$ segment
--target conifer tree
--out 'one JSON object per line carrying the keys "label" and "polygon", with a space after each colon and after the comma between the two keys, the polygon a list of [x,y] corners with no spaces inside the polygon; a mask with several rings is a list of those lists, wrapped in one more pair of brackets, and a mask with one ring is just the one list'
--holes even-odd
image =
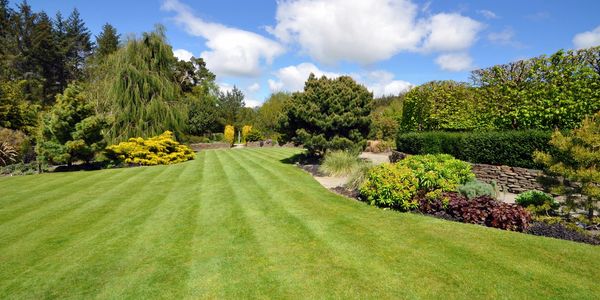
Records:
{"label": "conifer tree", "polygon": [[117,32],[116,28],[107,22],[102,28],[102,32],[96,37],[96,54],[101,57],[104,57],[114,52],[118,49],[120,36]]}

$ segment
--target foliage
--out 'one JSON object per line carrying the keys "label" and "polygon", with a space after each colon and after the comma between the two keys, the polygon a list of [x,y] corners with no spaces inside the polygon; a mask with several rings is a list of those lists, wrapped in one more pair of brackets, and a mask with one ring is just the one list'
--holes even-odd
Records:
{"label": "foliage", "polygon": [[554,151],[553,146],[549,144],[551,133],[546,131],[526,130],[527,131],[479,132],[424,132],[400,133],[396,139],[397,151],[413,154],[425,154],[444,153],[452,155],[459,159],[473,163],[481,163],[497,165],[507,165],[515,167],[534,168],[539,168],[540,164],[535,162],[533,158],[534,151],[538,150],[550,152]]}
{"label": "foliage", "polygon": [[232,90],[228,90],[224,92],[219,92],[219,102],[220,108],[222,112],[223,124],[232,124],[236,128],[240,128],[244,125],[241,121],[241,113],[245,105],[243,92],[235,86],[234,86]]}
{"label": "foliage", "polygon": [[549,56],[543,56],[514,62],[474,71],[472,75],[473,80],[480,89],[481,95],[480,99],[485,103],[486,112],[481,111],[493,124],[496,129],[535,129],[552,130],[557,128],[562,129],[576,128],[586,115],[597,112],[600,108],[600,47],[586,49],[565,51],[561,50]]}
{"label": "foliage", "polygon": [[456,193],[444,194],[448,199],[446,211],[451,217],[461,222],[476,224],[507,230],[516,231],[522,231],[526,230],[531,218],[529,214],[526,210],[519,206],[512,204],[500,202],[488,196],[484,196],[476,197],[472,199],[468,199]]}
{"label": "foliage", "polygon": [[587,210],[589,219],[593,218],[594,210],[598,210],[598,205],[600,201],[600,111],[596,114],[587,118],[582,122],[581,127],[574,129],[571,133],[563,135],[559,130],[554,133],[550,142],[557,150],[557,154],[537,151],[534,155],[537,162],[544,164],[548,169],[548,173],[560,176],[564,178],[554,189],[556,193],[567,195],[565,203],[569,209],[582,208]]}
{"label": "foliage", "polygon": [[184,101],[180,100],[180,88],[175,79],[176,60],[170,47],[167,43],[163,27],[158,27],[154,32],[144,33],[141,38],[129,40],[124,47],[108,57],[103,65],[95,70],[92,81],[88,85],[88,94],[96,105],[95,110],[109,117],[111,121],[106,133],[107,140],[114,143],[135,136],[147,137],[157,135],[167,130],[173,130],[176,135],[184,132],[187,121],[187,107]]}
{"label": "foliage", "polygon": [[458,193],[467,198],[470,199],[482,196],[488,196],[496,199],[496,188],[494,185],[490,184],[477,180],[472,180],[462,185],[457,188]]}
{"label": "foliage", "polygon": [[175,79],[183,93],[192,93],[198,96],[212,96],[213,92],[217,96],[215,92],[217,90],[215,82],[216,76],[206,67],[206,63],[203,58],[199,58],[192,57],[188,61],[180,60],[176,61]]}
{"label": "foliage", "polygon": [[233,144],[235,139],[235,131],[234,126],[230,125],[226,125],[224,130],[223,139],[225,141],[231,144]]}
{"label": "foliage", "polygon": [[403,131],[417,131],[446,130],[451,131],[481,129],[486,127],[485,123],[486,119],[478,112],[482,110],[483,104],[477,96],[477,90],[467,84],[453,81],[432,81],[414,88],[407,92],[404,98],[402,116],[400,126]]}
{"label": "foliage", "polygon": [[49,112],[45,113],[41,121],[37,138],[36,152],[41,160],[53,163],[66,163],[70,166],[75,160],[80,159],[86,162],[91,161],[98,152],[102,151],[105,146],[102,130],[107,127],[107,122],[103,117],[94,115],[93,106],[88,100],[82,92],[80,87],[76,85],[71,85],[61,94],[57,95],[56,103]]}
{"label": "foliage", "polygon": [[49,167],[45,164],[37,162],[26,163],[18,162],[20,163],[11,164],[0,168],[0,175],[13,176],[29,175],[36,174],[40,172],[47,172]]}
{"label": "foliage", "polygon": [[175,141],[173,133],[169,131],[166,131],[158,136],[145,139],[139,137],[135,138],[131,138],[126,142],[122,142],[118,144],[107,147],[107,157],[123,163],[137,165],[149,165],[174,164],[194,159],[195,155],[192,149]]}
{"label": "foliage", "polygon": [[30,138],[22,132],[18,130],[13,130],[6,128],[0,128],[0,143],[5,143],[17,151],[18,154],[17,159],[25,158],[31,150],[31,145]]}
{"label": "foliage", "polygon": [[252,131],[252,126],[250,125],[244,125],[242,128],[241,134],[242,136],[242,142],[247,142],[247,138],[248,134]]}
{"label": "foliage", "polygon": [[0,82],[0,127],[19,130],[29,133],[33,132],[37,122],[37,113],[39,109],[39,105],[32,104],[32,102],[28,99],[26,93],[29,81],[25,80],[21,80],[19,81],[8,81]]}
{"label": "foliage", "polygon": [[374,103],[379,104],[373,110],[370,116],[371,120],[371,125],[369,137],[372,139],[381,140],[394,140],[397,134],[402,115],[402,105],[404,97],[391,97],[390,101],[383,101],[383,99],[374,99]]}
{"label": "foliage", "polygon": [[406,211],[414,209],[418,207],[418,202],[413,199],[419,187],[419,181],[412,170],[405,166],[394,164],[385,163],[374,167],[367,172],[366,179],[360,187],[360,194],[363,199],[372,205],[395,208]]}
{"label": "foliage", "polygon": [[337,151],[331,151],[327,152],[319,168],[320,171],[330,176],[345,176],[350,174],[357,168],[361,161],[356,154],[346,151],[341,150]]}
{"label": "foliage", "polygon": [[264,140],[265,137],[264,136],[260,131],[254,128],[253,128],[246,134],[245,138],[246,142],[253,142],[260,141]]}
{"label": "foliage", "polygon": [[289,93],[279,92],[271,95],[269,97],[257,110],[256,122],[255,124],[258,129],[271,139],[277,140],[279,136],[279,122],[291,100],[291,96]]}
{"label": "foliage", "polygon": [[527,208],[531,212],[537,214],[543,213],[547,215],[553,210],[558,209],[559,205],[554,198],[550,195],[540,191],[535,190],[531,190],[522,193],[517,196],[514,202],[522,207]]}
{"label": "foliage", "polygon": [[107,23],[103,25],[101,33],[96,37],[96,45],[97,47],[95,53],[100,57],[105,57],[117,51],[118,49],[120,36],[117,32],[116,28],[111,25],[111,24]]}
{"label": "foliage", "polygon": [[467,163],[454,158],[446,154],[437,154],[435,155],[416,155],[410,156],[396,163],[399,166],[406,166],[413,172],[419,183],[418,186],[420,190],[430,194],[432,196],[437,193],[444,192],[455,191],[459,185],[464,184],[469,181],[474,179],[474,175],[471,171],[471,165]]}
{"label": "foliage", "polygon": [[291,141],[298,145],[302,144],[308,151],[309,155],[316,156],[324,155],[327,150],[351,150],[363,148],[369,131],[370,123],[369,115],[371,110],[372,94],[363,86],[356,83],[350,76],[342,76],[335,79],[329,79],[324,76],[319,78],[311,74],[305,84],[303,92],[294,93],[290,102],[280,122],[280,127],[283,141]]}

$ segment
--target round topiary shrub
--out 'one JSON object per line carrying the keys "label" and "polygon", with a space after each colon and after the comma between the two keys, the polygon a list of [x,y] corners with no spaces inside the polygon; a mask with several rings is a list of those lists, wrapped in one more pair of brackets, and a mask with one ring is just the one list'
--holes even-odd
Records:
{"label": "round topiary shrub", "polygon": [[367,172],[366,179],[360,187],[360,194],[363,199],[372,205],[386,207],[390,207],[406,211],[414,209],[418,207],[418,201],[414,198],[419,186],[419,181],[411,169],[405,166],[387,163],[375,167]]}

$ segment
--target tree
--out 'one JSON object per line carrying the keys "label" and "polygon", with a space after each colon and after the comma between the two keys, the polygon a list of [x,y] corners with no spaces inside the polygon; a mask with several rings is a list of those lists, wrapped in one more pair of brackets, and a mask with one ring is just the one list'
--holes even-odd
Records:
{"label": "tree", "polygon": [[96,54],[100,57],[105,57],[110,54],[118,50],[120,36],[117,32],[116,28],[111,25],[112,24],[107,23],[102,26],[102,31],[96,38]]}
{"label": "tree", "polygon": [[96,154],[104,149],[106,145],[101,131],[106,127],[106,122],[104,118],[94,115],[93,105],[86,99],[80,87],[76,85],[70,85],[63,93],[57,96],[56,103],[42,118],[37,138],[36,152],[42,161],[48,161],[52,163],[67,163],[70,167],[73,162],[79,159],[88,162],[92,160]]}
{"label": "tree", "polygon": [[559,130],[555,131],[552,137],[550,144],[557,148],[557,153],[536,152],[534,155],[536,162],[546,165],[550,173],[564,178],[558,185],[554,187],[555,192],[567,194],[566,204],[570,209],[581,208],[587,210],[589,219],[593,218],[594,210],[598,210],[598,204],[600,201],[600,111],[593,116],[586,118],[580,127],[572,130],[570,134],[563,135]]}
{"label": "tree", "polygon": [[84,22],[81,18],[78,10],[75,8],[66,20],[65,26],[67,47],[65,52],[66,56],[66,68],[68,72],[68,77],[69,81],[78,80],[83,77],[85,64],[87,57],[91,55],[93,47],[93,43],[91,41],[91,35]]}
{"label": "tree", "polygon": [[402,116],[402,105],[403,97],[384,97],[386,98],[375,99],[379,105],[371,111],[371,118],[372,120],[370,134],[370,138],[380,140],[384,140],[389,141],[394,140],[397,134]]}
{"label": "tree", "polygon": [[37,123],[37,113],[39,109],[38,105],[31,104],[26,97],[24,90],[28,81],[22,80],[20,81],[8,81],[0,82],[0,127],[3,127],[16,130],[20,130],[27,133],[32,133]]}
{"label": "tree", "polygon": [[[223,127],[220,108],[218,103],[217,92],[204,93],[204,86],[197,86],[193,88],[192,92],[187,94],[188,112],[187,133],[194,135],[201,135],[206,133],[221,132],[223,131]],[[216,90],[219,88],[215,85],[211,90]]]}
{"label": "tree", "polygon": [[245,105],[243,92],[235,86],[231,91],[221,92],[219,94],[219,104],[223,118],[224,124],[233,124],[235,128],[240,128],[244,125],[240,123],[240,113]]}
{"label": "tree", "polygon": [[283,141],[292,141],[296,144],[302,144],[308,150],[310,155],[322,156],[328,149],[358,149],[364,147],[366,138],[368,134],[371,121],[369,117],[371,110],[373,96],[364,86],[357,84],[350,76],[344,76],[334,79],[329,79],[324,76],[318,79],[312,73],[305,84],[304,91],[293,94],[290,103],[280,123]]}
{"label": "tree", "polygon": [[110,56],[103,64],[95,69],[87,89],[88,93],[96,105],[96,111],[110,118],[111,122],[106,134],[108,141],[112,143],[126,140],[131,137],[147,137],[156,136],[168,130],[172,131],[180,137],[184,133],[188,117],[187,106],[181,95],[179,86],[174,80],[175,65],[177,61],[173,54],[171,46],[167,44],[163,27],[158,27],[155,31],[143,34],[141,38],[129,40],[126,45]]}
{"label": "tree", "polygon": [[195,87],[199,86],[203,87],[202,93],[207,94],[212,90],[216,76],[207,68],[203,58],[196,58],[192,57],[189,61],[178,60],[176,64],[175,79],[180,86],[183,93],[190,93]]}
{"label": "tree", "polygon": [[269,138],[277,140],[279,136],[278,132],[279,120],[283,115],[285,108],[289,103],[291,99],[291,95],[289,93],[280,92],[273,94],[258,108],[255,123],[257,128]]}

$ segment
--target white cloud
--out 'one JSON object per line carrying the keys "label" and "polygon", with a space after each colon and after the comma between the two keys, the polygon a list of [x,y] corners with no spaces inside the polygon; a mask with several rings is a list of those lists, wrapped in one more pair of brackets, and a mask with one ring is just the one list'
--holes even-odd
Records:
{"label": "white cloud", "polygon": [[478,13],[487,19],[495,19],[499,18],[495,13],[489,10],[483,9],[485,10],[481,10],[477,11]]}
{"label": "white cloud", "polygon": [[174,56],[180,60],[187,61],[188,61],[193,57],[193,53],[187,50],[183,49],[177,49],[173,51]]}
{"label": "white cloud", "polygon": [[592,47],[596,46],[600,46],[600,26],[599,26],[592,30],[576,34],[573,39],[573,43],[575,47],[579,49]]}
{"label": "white cloud", "polygon": [[251,93],[254,93],[260,90],[260,84],[258,83],[255,83],[251,84],[251,85],[247,87],[247,91]]}
{"label": "white cloud", "polygon": [[454,51],[461,51],[470,48],[477,38],[477,34],[484,28],[484,25],[470,18],[454,13],[451,14],[441,13],[431,17],[425,25],[429,33],[423,47],[425,51],[441,51],[445,52]]}
{"label": "white cloud", "polygon": [[277,42],[252,32],[226,26],[221,24],[208,22],[198,17],[194,16],[191,9],[177,0],[166,0],[162,6],[162,10],[171,11],[176,13],[174,19],[176,23],[184,27],[187,32],[192,35],[202,37],[206,39],[206,46],[209,50],[202,52],[200,55],[206,62],[209,69],[218,75],[233,76],[256,76],[260,74],[261,70],[261,63],[271,64],[274,58],[284,53],[284,48]]}
{"label": "white cloud", "polygon": [[[419,8],[409,0],[292,0],[278,2],[276,18],[277,22],[276,26],[266,29],[284,43],[298,43],[303,51],[318,61],[327,64],[345,61],[367,64],[385,60],[403,51],[461,51],[470,47],[475,41],[478,33],[484,26],[480,23],[463,15],[442,13],[426,18],[418,18]],[[422,9],[428,10],[426,3]]]}
{"label": "white cloud", "polygon": [[497,32],[492,32],[488,34],[488,40],[492,42],[497,44],[506,45],[512,43],[512,41],[514,37],[514,30],[511,29],[513,28],[506,28],[501,31]]}
{"label": "white cloud", "polygon": [[[335,78],[344,75],[339,73],[323,71],[311,63],[302,63],[298,65],[294,65],[279,69],[274,74],[276,78],[268,80],[270,90],[273,92],[284,91],[294,92],[303,90],[305,82],[311,73],[319,77],[324,75],[330,78]],[[356,74],[350,74],[356,81],[366,86],[369,90],[373,92],[375,97],[387,95],[396,95],[409,89],[413,86],[411,83],[400,80],[395,80],[393,74],[389,72],[380,70],[366,73]]]}
{"label": "white cloud", "polygon": [[461,71],[465,71],[473,68],[472,63],[472,58],[466,53],[451,53],[447,54],[444,54],[437,57],[436,62],[443,70],[455,72]]}
{"label": "white cloud", "polygon": [[257,100],[253,99],[245,99],[245,107],[253,108],[258,107],[262,105],[262,101]]}

